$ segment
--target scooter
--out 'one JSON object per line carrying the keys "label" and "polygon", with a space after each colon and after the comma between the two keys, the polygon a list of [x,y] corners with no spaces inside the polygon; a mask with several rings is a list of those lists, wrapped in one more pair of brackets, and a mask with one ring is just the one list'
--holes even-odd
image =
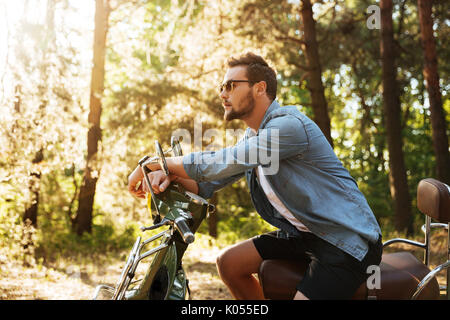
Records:
{"label": "scooter", "polygon": [[[420,181],[417,188],[417,204],[419,211],[425,215],[425,223],[421,229],[425,235],[423,243],[401,238],[392,239],[383,243],[383,249],[395,243],[403,243],[420,248],[424,250],[424,257],[421,261],[408,251],[389,253],[384,253],[376,275],[378,279],[378,285],[363,283],[352,298],[358,300],[400,300],[419,299],[430,300],[445,299],[450,300],[450,289],[449,285],[450,273],[450,234],[448,238],[447,243],[446,261],[430,270],[430,242],[431,230],[440,228],[446,229],[448,234],[450,223],[450,187],[435,179],[427,178]],[[261,264],[258,274],[265,298],[285,300],[294,298],[296,290],[295,286],[301,281],[309,263],[305,261],[277,260],[266,260]],[[435,276],[442,271],[446,271],[446,285],[439,285]],[[438,221],[432,223],[432,219]]]}
{"label": "scooter", "polygon": [[[133,246],[117,283],[114,287],[102,284],[96,287],[93,299],[132,300],[184,300],[189,292],[188,280],[182,265],[183,256],[189,244],[193,243],[195,239],[195,233],[206,216],[215,212],[215,207],[206,200],[199,196],[186,190],[180,185],[173,183],[161,194],[154,194],[151,188],[147,198],[147,206],[153,221],[153,226],[141,227],[142,232],[157,229],[168,225],[167,229],[145,240],[138,236]],[[146,165],[157,161],[167,176],[169,173],[165,157],[170,151],[176,156],[183,155],[180,143],[176,138],[172,137],[171,142],[171,148],[164,153],[159,142],[155,141],[156,156],[151,158],[147,156],[138,161],[148,185],[151,185],[147,175],[150,171]],[[141,262],[153,257],[142,279],[135,279],[137,269]],[[159,241],[159,245],[147,251],[143,249],[154,245],[155,241]]]}
{"label": "scooter", "polygon": [[[151,189],[148,204],[150,212],[157,212],[153,217],[154,226],[142,227],[142,231],[152,230],[169,225],[168,229],[144,241],[139,236],[132,249],[118,282],[115,287],[104,285],[97,286],[94,295],[94,299],[98,298],[102,292],[107,294],[110,299],[159,299],[178,300],[185,299],[188,288],[188,282],[182,266],[183,255],[188,245],[195,240],[194,234],[208,213],[212,213],[215,208],[204,199],[197,195],[184,190],[178,184],[171,184],[165,192],[155,195]],[[450,187],[435,179],[427,178],[420,181],[417,190],[417,207],[425,216],[425,223],[421,229],[425,234],[424,243],[402,238],[391,239],[383,243],[384,248],[396,243],[404,243],[424,250],[424,257],[421,261],[408,251],[384,253],[378,271],[378,285],[373,286],[363,283],[354,295],[352,299],[361,300],[444,299],[450,300],[450,233]],[[265,298],[287,300],[292,299],[296,291],[295,285],[302,279],[308,265],[307,261],[278,260],[264,260],[259,268],[258,276]],[[447,244],[446,261],[430,270],[430,239],[432,229],[443,229],[449,234]],[[154,141],[158,156],[152,158],[144,157],[139,162],[149,185],[147,164],[157,161],[168,175],[165,153],[172,151],[176,157],[183,154],[176,138],[171,140],[172,149],[164,153],[158,141]],[[143,279],[134,280],[136,268],[141,261],[155,255]],[[442,271],[446,271],[446,285],[439,285],[435,275]],[[142,253],[143,248],[160,238],[162,239],[158,247]]]}

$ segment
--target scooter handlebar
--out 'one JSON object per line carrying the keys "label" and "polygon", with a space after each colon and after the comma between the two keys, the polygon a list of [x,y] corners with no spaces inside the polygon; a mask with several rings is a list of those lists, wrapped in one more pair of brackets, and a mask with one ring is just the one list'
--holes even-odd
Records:
{"label": "scooter handlebar", "polygon": [[182,217],[177,217],[174,221],[175,228],[177,229],[182,237],[184,242],[188,244],[194,242],[195,238],[194,234],[193,234],[188,225],[186,219]]}

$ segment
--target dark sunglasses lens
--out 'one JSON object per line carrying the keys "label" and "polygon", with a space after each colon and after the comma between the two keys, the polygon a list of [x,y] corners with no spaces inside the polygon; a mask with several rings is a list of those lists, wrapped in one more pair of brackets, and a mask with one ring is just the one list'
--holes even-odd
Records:
{"label": "dark sunglasses lens", "polygon": [[227,81],[226,83],[219,86],[219,93],[223,93],[222,92],[225,87],[226,91],[231,92],[231,91],[233,88],[233,82],[231,81]]}

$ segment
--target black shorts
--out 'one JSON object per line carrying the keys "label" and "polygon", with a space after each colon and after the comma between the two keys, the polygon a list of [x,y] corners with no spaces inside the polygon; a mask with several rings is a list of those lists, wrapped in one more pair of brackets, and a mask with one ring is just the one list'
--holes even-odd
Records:
{"label": "black shorts", "polygon": [[367,268],[371,265],[377,265],[381,262],[382,248],[381,234],[376,244],[369,243],[369,250],[364,258],[360,261],[333,245],[309,232],[302,232],[300,236],[292,237],[280,237],[278,230],[252,238],[255,246],[260,255],[264,260],[273,259],[300,260],[306,260],[309,264],[304,276],[302,280],[296,286],[297,290],[301,292],[308,298],[312,300],[345,299],[351,299],[361,284],[367,280],[371,273],[367,273]]}

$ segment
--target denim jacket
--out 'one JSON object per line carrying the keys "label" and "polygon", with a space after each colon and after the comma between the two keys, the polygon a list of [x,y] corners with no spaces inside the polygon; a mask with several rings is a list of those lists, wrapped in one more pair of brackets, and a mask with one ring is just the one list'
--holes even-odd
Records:
{"label": "denim jacket", "polygon": [[299,111],[295,106],[280,106],[275,99],[266,111],[257,133],[248,127],[243,138],[236,145],[213,152],[194,152],[183,157],[183,165],[186,172],[190,177],[198,182],[200,196],[210,198],[215,191],[245,176],[247,180],[252,200],[255,208],[262,218],[272,225],[295,237],[300,232],[273,208],[259,184],[254,169],[260,165],[269,172],[265,175],[273,190],[289,211],[313,233],[361,261],[369,249],[367,241],[375,243],[382,233],[375,217],[364,196],[359,189],[356,182],[338,159],[319,127],[310,119]]}

